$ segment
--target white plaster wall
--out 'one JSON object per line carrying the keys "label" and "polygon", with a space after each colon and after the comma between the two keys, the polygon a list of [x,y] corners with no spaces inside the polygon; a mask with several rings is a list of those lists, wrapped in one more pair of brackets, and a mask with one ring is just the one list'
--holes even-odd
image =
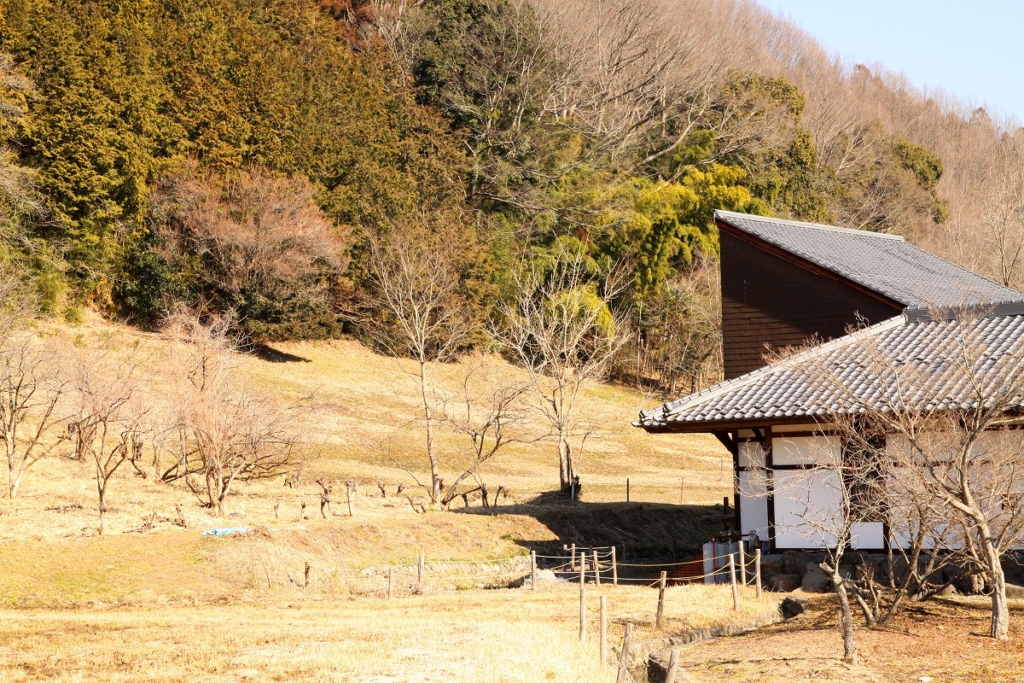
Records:
{"label": "white plaster wall", "polygon": [[795,548],[824,548],[834,546],[837,540],[834,530],[838,530],[839,506],[841,494],[837,472],[829,470],[782,470],[774,472],[774,499],[776,547],[780,549]]}
{"label": "white plaster wall", "polygon": [[851,547],[855,550],[865,549],[874,550],[884,549],[886,545],[883,522],[861,522],[851,524]]}
{"label": "white plaster wall", "polygon": [[763,540],[768,538],[768,515],[765,476],[763,472],[757,471],[753,472],[739,472],[738,476],[740,507],[740,533],[747,534],[752,530],[757,532],[758,537]]}
{"label": "white plaster wall", "polygon": [[841,444],[839,437],[832,435],[826,436],[788,437],[772,439],[772,461],[774,465],[799,465],[826,464],[836,461],[840,452]]}
{"label": "white plaster wall", "polygon": [[738,465],[741,467],[763,467],[765,463],[765,457],[764,450],[760,443],[755,441],[741,441],[738,445]]}

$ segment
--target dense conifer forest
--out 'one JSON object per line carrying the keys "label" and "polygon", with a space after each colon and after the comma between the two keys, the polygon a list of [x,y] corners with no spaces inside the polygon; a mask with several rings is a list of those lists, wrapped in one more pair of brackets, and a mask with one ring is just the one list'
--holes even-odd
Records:
{"label": "dense conifer forest", "polygon": [[[431,357],[500,344],[531,297],[564,304],[561,317],[586,322],[587,356],[609,352],[608,374],[675,394],[716,381],[720,366],[715,208],[895,233],[1012,286],[1020,286],[1024,237],[1024,193],[1018,129],[942,94],[916,91],[895,74],[834,59],[804,33],[749,0],[396,0],[2,0],[0,9],[0,121],[7,144],[0,158],[0,230],[4,268],[30,291],[44,314],[74,322],[86,306],[150,330],[183,305],[209,315],[227,314],[250,343],[353,334],[398,354]],[[440,291],[428,309],[438,328],[410,347],[392,290],[403,276],[411,296]],[[540,354],[535,337],[518,344],[522,363]],[[416,263],[446,265],[428,277],[411,274]]]}

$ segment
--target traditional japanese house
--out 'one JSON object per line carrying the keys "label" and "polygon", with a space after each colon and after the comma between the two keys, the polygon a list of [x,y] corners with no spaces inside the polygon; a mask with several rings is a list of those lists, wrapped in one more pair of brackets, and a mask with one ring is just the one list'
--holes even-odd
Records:
{"label": "traditional japanese house", "polygon": [[[1024,341],[1024,295],[913,246],[896,236],[719,211],[714,215],[721,237],[721,275],[724,382],[641,414],[635,425],[652,433],[713,433],[732,455],[735,472],[735,529],[745,536],[753,532],[772,550],[805,549],[828,546],[829,538],[809,531],[801,521],[801,506],[784,493],[787,482],[797,476],[808,477],[821,509],[828,509],[833,491],[828,485],[829,471],[816,467],[823,456],[843,447],[830,425],[842,403],[832,389],[801,370],[811,363],[830,368],[863,406],[885,399],[858,384],[858,355],[864,354],[864,339],[891,354],[900,355],[925,366],[942,353],[950,327],[948,321],[963,317],[973,339],[993,358],[1019,349]],[[855,549],[881,550],[892,538],[882,522],[865,521],[855,527],[851,542]],[[952,396],[960,391],[950,370],[937,362],[928,379],[940,388],[945,381]],[[796,354],[770,364],[766,359],[774,351],[788,347],[805,347]]]}

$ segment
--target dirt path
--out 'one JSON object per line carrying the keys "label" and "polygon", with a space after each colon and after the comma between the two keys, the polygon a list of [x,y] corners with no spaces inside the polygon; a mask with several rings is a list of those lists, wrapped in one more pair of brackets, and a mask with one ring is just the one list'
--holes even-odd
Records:
{"label": "dirt path", "polygon": [[907,610],[888,628],[881,630],[858,629],[857,642],[863,660],[859,666],[850,666],[840,661],[842,646],[831,599],[812,601],[807,613],[789,622],[739,637],[721,639],[682,650],[680,663],[693,683],[821,681],[842,681],[852,683],[898,682],[940,683],[1004,683],[1024,681],[1024,603],[1018,602],[1013,610],[1010,642],[998,642],[986,637],[988,625],[987,603],[983,600],[930,602]]}

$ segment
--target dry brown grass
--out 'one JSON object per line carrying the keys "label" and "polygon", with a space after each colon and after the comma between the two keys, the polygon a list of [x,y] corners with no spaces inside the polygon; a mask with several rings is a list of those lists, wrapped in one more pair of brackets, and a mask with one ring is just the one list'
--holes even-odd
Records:
{"label": "dry brown grass", "polygon": [[[174,504],[181,504],[191,525],[200,529],[218,525],[275,525],[298,520],[300,501],[306,500],[310,517],[319,515],[316,476],[363,483],[357,506],[360,517],[382,523],[413,514],[404,498],[377,502],[376,482],[386,482],[392,492],[398,483],[406,483],[406,493],[418,494],[413,477],[424,479],[425,471],[415,385],[407,373],[408,363],[376,354],[353,340],[279,344],[277,350],[293,361],[271,362],[249,354],[236,357],[240,371],[265,390],[286,400],[313,395],[315,409],[305,417],[302,429],[309,450],[317,452],[298,490],[282,487],[282,478],[239,485],[228,501],[229,520],[217,520],[182,484],[164,485],[140,477],[126,465],[113,478],[109,496],[108,533],[120,533],[139,526],[148,516],[173,517]],[[640,409],[655,404],[657,399],[622,387],[598,385],[587,390],[582,412],[595,427],[582,463],[584,502],[624,501],[626,477],[630,479],[632,501],[680,503],[680,478],[685,477],[684,501],[690,504],[715,504],[731,491],[731,470],[723,448],[710,436],[651,436],[629,425]],[[80,537],[94,533],[96,499],[90,468],[60,456],[43,461],[27,473],[17,500],[0,499],[0,540]],[[483,474],[492,491],[501,485],[512,491],[508,503],[524,502],[558,486],[556,445],[546,442],[514,445],[487,465]],[[108,344],[139,345],[150,360],[147,366],[157,396],[163,383],[160,360],[169,342],[160,337],[96,321],[77,328],[55,330],[82,345]],[[441,433],[440,450],[449,462],[458,463],[467,450],[454,434]],[[456,364],[439,373],[442,383],[460,372]],[[335,494],[334,513],[343,512],[342,494]],[[530,427],[538,433],[544,428],[535,420]],[[273,505],[280,502],[280,518],[275,518]],[[449,466],[444,477],[450,480],[456,472]]]}
{"label": "dry brown grass", "polygon": [[[455,681],[532,682],[611,681],[615,670],[600,667],[596,640],[599,593],[607,595],[612,622],[608,639],[614,644],[621,642],[623,621],[632,621],[639,641],[654,634],[650,626],[657,595],[652,589],[618,587],[588,588],[590,639],[578,642],[578,588],[571,586],[547,586],[535,593],[528,590],[463,591],[457,594],[388,600],[365,598],[339,602],[273,601],[245,605],[59,612],[41,611],[0,612],[0,679],[7,681],[275,681],[451,682]],[[740,615],[732,611],[728,587],[684,586],[667,589],[665,634],[761,614],[775,607],[774,598],[756,599],[745,589]]]}
{"label": "dry brown grass", "polygon": [[[530,501],[558,485],[557,456],[553,443],[520,444],[489,463],[484,475],[492,490],[504,485],[512,497],[490,514],[415,513],[405,498],[393,494],[399,482],[416,496],[414,479],[425,474],[413,384],[400,361],[379,356],[354,341],[280,344],[286,363],[239,355],[238,368],[259,387],[285,400],[315,394],[315,410],[302,425],[306,442],[320,451],[297,488],[284,488],[281,478],[239,485],[228,501],[228,518],[218,519],[183,486],[160,484],[125,467],[112,479],[105,537],[96,536],[95,485],[87,466],[60,456],[43,461],[27,474],[17,500],[0,499],[0,599],[0,680],[113,681],[315,680],[320,681],[581,681],[608,678],[596,662],[595,645],[576,643],[577,588],[553,585],[539,591],[476,589],[492,580],[449,581],[429,576],[422,587],[411,585],[412,568],[420,552],[433,564],[442,559],[484,561],[525,554],[527,549],[603,525],[616,531],[636,517],[658,532],[657,544],[694,532],[701,509],[649,504],[679,503],[679,477],[686,476],[685,500],[689,505],[715,503],[731,489],[731,472],[713,438],[652,438],[629,425],[638,410],[657,400],[626,388],[596,385],[587,392],[584,412],[596,428],[583,462],[584,505],[552,505]],[[727,590],[670,587],[667,629],[680,630],[732,618]],[[77,328],[52,330],[80,344],[137,345],[151,359],[147,366],[158,403],[165,339],[94,321]],[[649,633],[657,592],[641,588],[606,588],[613,616],[636,621],[641,640]],[[350,518],[342,494],[335,494],[333,519],[320,519],[317,477],[361,482]],[[202,538],[199,532],[216,526],[257,526],[261,532],[237,538]],[[405,566],[395,600],[383,600],[387,565]],[[439,438],[441,451],[457,463],[463,445],[451,434]],[[744,615],[772,607],[769,599],[745,602]],[[175,504],[184,510],[189,529],[173,526]],[[626,476],[630,478],[633,506],[609,505],[624,500]],[[438,375],[447,382],[461,370],[451,365]],[[596,617],[598,590],[591,588],[592,622]],[[672,524],[650,525],[676,511]],[[387,483],[388,498],[381,497],[375,482]],[[487,573],[492,562],[466,570]],[[129,534],[150,519],[155,526]]]}

